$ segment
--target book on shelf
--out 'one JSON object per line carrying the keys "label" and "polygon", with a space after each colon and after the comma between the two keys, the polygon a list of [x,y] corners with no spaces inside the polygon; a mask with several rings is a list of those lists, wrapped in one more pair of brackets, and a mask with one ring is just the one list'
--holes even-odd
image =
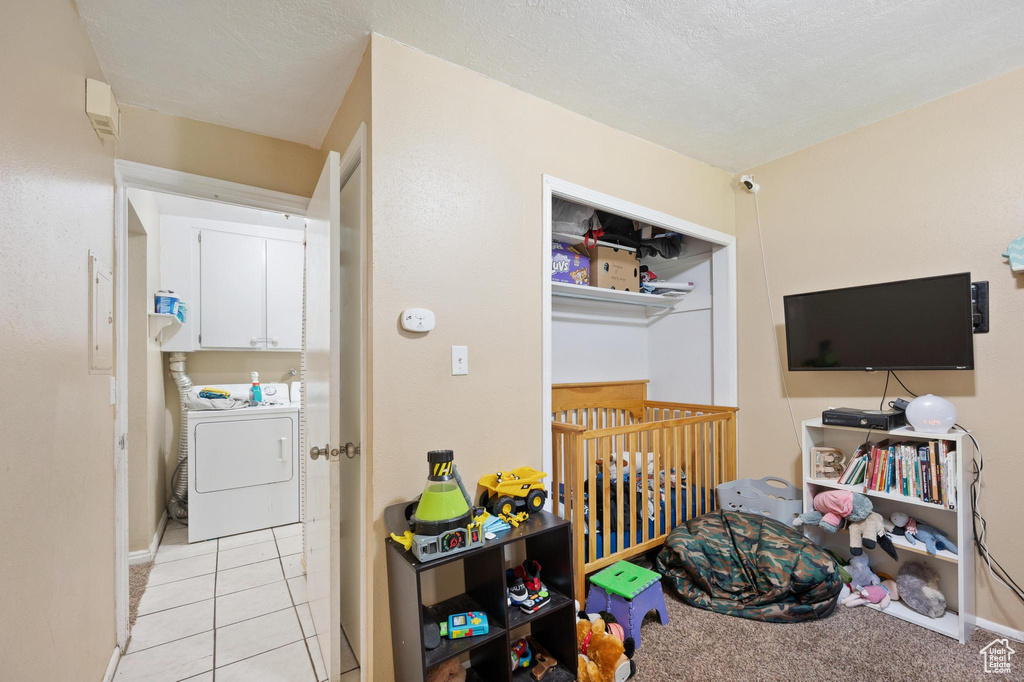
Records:
{"label": "book on shelf", "polygon": [[836,483],[854,486],[862,485],[865,492],[874,491],[902,495],[955,510],[957,503],[956,474],[957,468],[956,451],[951,449],[949,441],[941,440],[924,443],[919,441],[897,442],[891,443],[888,439],[870,444],[864,444],[857,448],[849,464]]}

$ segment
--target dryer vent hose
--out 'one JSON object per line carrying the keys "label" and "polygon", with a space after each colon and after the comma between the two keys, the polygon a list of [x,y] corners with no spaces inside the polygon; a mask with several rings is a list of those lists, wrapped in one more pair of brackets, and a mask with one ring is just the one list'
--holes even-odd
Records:
{"label": "dryer vent hose", "polygon": [[171,493],[167,508],[169,515],[175,520],[182,524],[187,526],[188,510],[188,465],[187,396],[193,385],[191,379],[186,372],[186,357],[184,353],[172,353],[169,357],[169,368],[171,376],[178,389],[180,409],[178,462],[171,478]]}

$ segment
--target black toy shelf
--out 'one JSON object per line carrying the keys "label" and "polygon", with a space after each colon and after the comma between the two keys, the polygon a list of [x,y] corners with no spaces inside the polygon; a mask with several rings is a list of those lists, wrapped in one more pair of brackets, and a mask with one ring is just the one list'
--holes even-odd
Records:
{"label": "black toy shelf", "polygon": [[[547,512],[534,512],[528,520],[516,528],[498,533],[496,538],[481,546],[424,563],[389,537],[386,541],[393,653],[396,680],[423,681],[429,669],[451,658],[467,654],[471,662],[466,679],[494,681],[532,680],[529,669],[510,670],[511,643],[529,632],[558,662],[558,667],[549,670],[541,682],[559,682],[576,679],[575,616],[570,548],[570,523]],[[550,593],[550,601],[536,612],[529,614],[507,606],[505,547],[516,542],[524,542],[526,555],[542,564],[542,580]],[[442,622],[451,613],[482,611],[488,615],[489,632],[484,635],[452,640],[442,637],[440,647],[426,651],[423,641],[423,623]],[[462,561],[465,580],[465,593],[430,606],[422,605],[422,576],[433,569],[457,561]],[[390,506],[385,517],[399,515],[408,503]]]}

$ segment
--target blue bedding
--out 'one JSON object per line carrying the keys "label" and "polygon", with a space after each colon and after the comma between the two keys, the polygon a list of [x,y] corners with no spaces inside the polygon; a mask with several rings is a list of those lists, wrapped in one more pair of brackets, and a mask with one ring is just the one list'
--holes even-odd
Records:
{"label": "blue bedding", "polygon": [[[635,522],[637,535],[635,542],[628,530],[631,526],[629,514],[624,513],[623,522],[624,530],[621,534],[614,528],[610,533],[609,540],[611,553],[619,552],[620,535],[623,549],[627,549],[659,534],[655,526],[656,519],[647,516],[646,524],[638,517]],[[684,485],[682,493],[683,518],[693,518],[704,514],[710,510],[708,497],[704,488]],[[596,520],[596,556],[590,558],[589,525],[589,494],[584,494],[585,508],[584,516],[587,528],[579,530],[585,534],[585,560],[589,562],[604,557],[603,513],[598,514]],[[663,533],[671,532],[676,514],[676,504],[675,489],[666,490],[664,495],[669,496],[669,514],[667,520],[665,513],[665,500],[659,500],[658,526]],[[614,509],[609,511],[609,522],[617,522],[617,515]],[[623,478],[624,493],[629,490],[627,473]],[[561,484],[559,493],[560,501],[564,502],[564,484]],[[595,487],[601,488],[601,477],[598,475]],[[649,501],[655,495],[654,491],[648,490]],[[612,485],[613,494],[616,488],[613,480]],[[713,507],[713,490],[710,501]],[[634,494],[640,497],[641,491]]]}

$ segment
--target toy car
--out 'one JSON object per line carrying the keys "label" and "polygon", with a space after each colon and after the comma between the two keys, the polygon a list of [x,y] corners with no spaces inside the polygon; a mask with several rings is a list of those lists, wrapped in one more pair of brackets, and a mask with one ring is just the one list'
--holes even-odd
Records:
{"label": "toy car", "polygon": [[546,502],[547,493],[541,481],[547,474],[528,467],[520,467],[511,471],[501,471],[483,476],[478,484],[485,489],[480,499],[480,505],[486,508],[496,516],[501,515],[508,516],[522,510],[529,512],[541,510]]}

